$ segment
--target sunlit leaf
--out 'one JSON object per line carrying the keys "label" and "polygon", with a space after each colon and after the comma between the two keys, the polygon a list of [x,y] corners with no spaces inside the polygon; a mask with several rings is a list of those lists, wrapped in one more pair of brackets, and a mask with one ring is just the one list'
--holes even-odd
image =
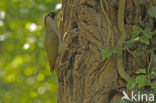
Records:
{"label": "sunlit leaf", "polygon": [[45,79],[45,75],[41,73],[37,75],[37,80],[39,81],[43,81]]}
{"label": "sunlit leaf", "polygon": [[131,28],[133,29],[132,32],[133,35],[137,35],[143,31],[141,28],[135,25]]}
{"label": "sunlit leaf", "polygon": [[149,41],[150,42],[148,38],[146,36],[142,36],[139,38],[140,42],[147,44],[148,45],[149,45]]}
{"label": "sunlit leaf", "polygon": [[129,90],[134,89],[136,86],[136,82],[137,84],[136,79],[132,78],[128,81],[127,88]]}
{"label": "sunlit leaf", "polygon": [[145,75],[140,75],[136,77],[136,80],[138,84],[139,89],[140,88],[148,84],[149,82],[149,81]]}
{"label": "sunlit leaf", "polygon": [[[62,1],[60,0],[0,0],[0,103],[57,103],[57,77],[55,73],[50,73],[48,61],[45,48],[45,37],[46,31],[43,24],[44,17],[48,12],[54,11],[56,5]],[[37,90],[41,87],[40,91],[41,95],[43,88],[46,88],[43,96],[39,95]],[[48,99],[51,102],[47,102]],[[50,84],[49,85],[44,84]]]}
{"label": "sunlit leaf", "polygon": [[151,39],[152,38],[152,34],[150,30],[146,28],[147,29],[143,30],[143,32],[146,37]]}
{"label": "sunlit leaf", "polygon": [[32,98],[35,98],[39,95],[34,91],[30,91],[30,94]]}
{"label": "sunlit leaf", "polygon": [[111,53],[108,49],[103,49],[101,53],[102,55],[103,60],[104,60],[112,55],[112,51]]}
{"label": "sunlit leaf", "polygon": [[134,42],[138,40],[139,40],[139,36],[136,34],[134,34],[131,39],[130,42]]}
{"label": "sunlit leaf", "polygon": [[156,76],[156,70],[152,70],[151,74]]}
{"label": "sunlit leaf", "polygon": [[155,92],[156,92],[156,82],[152,82],[151,85]]}
{"label": "sunlit leaf", "polygon": [[146,74],[146,73],[145,69],[138,69],[136,73],[139,74]]}
{"label": "sunlit leaf", "polygon": [[24,74],[27,76],[31,76],[33,74],[33,70],[31,68],[27,68],[24,70]]}

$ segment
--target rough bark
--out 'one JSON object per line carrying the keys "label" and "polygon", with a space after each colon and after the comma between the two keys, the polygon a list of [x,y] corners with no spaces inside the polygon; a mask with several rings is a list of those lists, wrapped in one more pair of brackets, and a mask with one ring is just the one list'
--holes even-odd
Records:
{"label": "rough bark", "polygon": [[[62,54],[60,63],[60,67],[58,76],[59,88],[58,99],[58,103],[110,103],[113,96],[120,93],[125,88],[126,82],[122,79],[118,73],[114,54],[111,58],[103,61],[101,55],[101,50],[105,48],[109,48],[116,45],[121,36],[118,26],[118,17],[117,19],[119,4],[119,0],[63,0],[62,5],[63,3],[60,28],[62,36],[68,31],[78,28],[78,33],[68,33],[69,36],[72,36],[72,40],[68,42],[68,49]],[[153,18],[148,15],[147,10],[150,5],[148,2],[139,3],[139,0],[127,0],[126,5],[124,19],[126,34],[128,39],[131,37],[132,25],[137,25],[142,27],[142,28],[146,27],[152,30],[156,27],[155,22]],[[124,52],[124,58],[123,58],[125,70],[130,77],[135,76],[135,72],[138,67],[135,58],[131,57],[133,56],[127,52]],[[142,56],[143,63],[147,64],[147,62],[144,56]],[[131,51],[135,52],[136,48],[134,47]],[[74,36],[72,35],[78,34],[78,36]]]}

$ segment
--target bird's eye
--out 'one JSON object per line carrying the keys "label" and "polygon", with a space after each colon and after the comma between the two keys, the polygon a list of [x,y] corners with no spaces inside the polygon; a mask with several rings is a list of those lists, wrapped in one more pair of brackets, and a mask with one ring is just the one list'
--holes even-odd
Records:
{"label": "bird's eye", "polygon": [[50,13],[49,16],[53,17],[54,15],[55,17],[55,13]]}
{"label": "bird's eye", "polygon": [[48,15],[54,19],[56,14],[53,12]]}

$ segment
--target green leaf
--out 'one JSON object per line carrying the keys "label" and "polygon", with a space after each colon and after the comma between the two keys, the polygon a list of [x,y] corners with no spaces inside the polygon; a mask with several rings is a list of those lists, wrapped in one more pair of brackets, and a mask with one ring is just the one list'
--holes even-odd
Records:
{"label": "green leaf", "polygon": [[147,29],[143,30],[144,36],[146,36],[146,37],[151,39],[152,38],[152,34],[150,30],[146,28]]}
{"label": "green leaf", "polygon": [[121,99],[119,98],[115,98],[114,100],[113,98],[113,103],[121,103]]}
{"label": "green leaf", "polygon": [[112,55],[112,51],[111,53],[108,49],[103,49],[101,53],[102,55],[103,60],[104,60]]}
{"label": "green leaf", "polygon": [[131,39],[130,42],[135,42],[137,39],[138,38],[140,37],[136,34],[134,34]]}
{"label": "green leaf", "polygon": [[117,52],[119,48],[118,46],[113,46],[110,51],[113,53],[117,53]]}
{"label": "green leaf", "polygon": [[151,74],[154,75],[156,75],[156,70],[152,70]]}
{"label": "green leaf", "polygon": [[140,42],[147,44],[148,46],[149,44],[149,40],[146,36],[142,36],[139,38]]}
{"label": "green leaf", "polygon": [[143,49],[145,49],[147,45],[141,42],[138,43],[138,48]]}
{"label": "green leaf", "polygon": [[125,41],[124,44],[124,48],[126,49],[131,47],[133,43],[130,41]]}
{"label": "green leaf", "polygon": [[139,74],[146,74],[146,73],[145,69],[138,69],[136,73]]}
{"label": "green leaf", "polygon": [[137,49],[136,51],[136,55],[140,56],[141,55],[143,54],[144,50],[140,49]]}
{"label": "green leaf", "polygon": [[154,90],[156,93],[156,81],[154,82],[153,83],[152,81],[151,86]]}
{"label": "green leaf", "polygon": [[135,78],[131,78],[128,82],[127,87],[128,90],[134,89],[136,85],[136,83],[137,83]]}
{"label": "green leaf", "polygon": [[136,80],[138,84],[139,89],[140,88],[148,84],[149,82],[149,81],[145,75],[140,75],[136,77]]}
{"label": "green leaf", "polygon": [[156,6],[151,6],[148,10],[149,15],[153,17],[156,17]]}
{"label": "green leaf", "polygon": [[133,35],[137,35],[143,31],[141,28],[135,25],[132,27],[132,33]]}

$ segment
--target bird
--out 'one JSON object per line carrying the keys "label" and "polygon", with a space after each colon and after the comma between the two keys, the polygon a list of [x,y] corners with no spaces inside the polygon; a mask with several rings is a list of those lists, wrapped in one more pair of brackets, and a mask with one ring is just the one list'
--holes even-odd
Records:
{"label": "bird", "polygon": [[63,40],[62,39],[60,32],[57,25],[57,16],[60,10],[59,8],[57,11],[51,12],[46,15],[44,19],[44,23],[46,30],[45,42],[45,46],[49,62],[50,67],[50,71],[53,72],[54,70],[57,71],[54,69],[58,69],[58,62],[59,57],[65,48],[65,44]]}

